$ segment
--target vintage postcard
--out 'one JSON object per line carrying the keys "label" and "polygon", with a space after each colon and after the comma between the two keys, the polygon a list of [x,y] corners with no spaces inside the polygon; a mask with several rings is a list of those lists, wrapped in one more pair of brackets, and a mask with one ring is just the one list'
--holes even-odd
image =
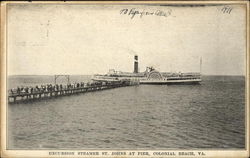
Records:
{"label": "vintage postcard", "polygon": [[1,157],[145,157],[249,157],[249,1],[102,1],[84,2],[1,2]]}

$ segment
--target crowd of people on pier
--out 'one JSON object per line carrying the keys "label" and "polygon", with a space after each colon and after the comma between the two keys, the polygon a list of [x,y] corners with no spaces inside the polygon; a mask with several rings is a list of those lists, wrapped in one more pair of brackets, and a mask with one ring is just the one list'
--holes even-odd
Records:
{"label": "crowd of people on pier", "polygon": [[51,92],[64,90],[68,90],[81,88],[100,85],[106,84],[101,82],[95,82],[89,83],[79,82],[81,83],[65,84],[67,85],[57,84],[53,85],[51,84],[44,84],[39,86],[37,85],[34,87],[29,86],[23,87],[24,86],[10,89],[10,93],[13,94],[29,93],[42,92]]}

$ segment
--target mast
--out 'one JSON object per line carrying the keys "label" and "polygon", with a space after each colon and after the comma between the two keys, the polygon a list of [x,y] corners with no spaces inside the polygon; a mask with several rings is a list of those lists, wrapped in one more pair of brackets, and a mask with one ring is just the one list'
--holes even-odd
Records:
{"label": "mast", "polygon": [[200,57],[200,74],[202,74],[202,57]]}

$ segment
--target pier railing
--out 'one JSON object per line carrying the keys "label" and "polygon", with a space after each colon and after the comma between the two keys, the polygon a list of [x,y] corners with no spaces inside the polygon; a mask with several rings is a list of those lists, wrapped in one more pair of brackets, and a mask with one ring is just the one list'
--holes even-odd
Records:
{"label": "pier railing", "polygon": [[30,101],[48,98],[63,96],[71,95],[81,93],[97,91],[115,88],[129,86],[140,84],[138,82],[127,80],[119,80],[117,81],[98,82],[86,83],[69,84],[65,85],[53,85],[51,84],[33,87],[18,88],[12,89],[8,91],[8,102],[11,103],[16,103],[21,102]]}

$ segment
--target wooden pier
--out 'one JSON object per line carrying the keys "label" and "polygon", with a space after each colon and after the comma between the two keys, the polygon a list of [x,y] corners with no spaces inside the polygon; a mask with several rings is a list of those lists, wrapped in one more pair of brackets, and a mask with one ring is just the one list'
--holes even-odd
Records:
{"label": "wooden pier", "polygon": [[57,87],[55,88],[38,89],[32,88],[32,91],[17,91],[9,90],[8,95],[8,102],[11,103],[17,103],[31,101],[55,97],[66,96],[81,93],[83,93],[111,89],[115,88],[122,87],[137,85],[137,83],[133,82],[126,80],[128,81],[115,81],[103,82],[99,82],[89,83],[81,85],[80,84],[75,87],[76,86],[65,86],[61,87],[57,86],[51,86],[53,87]]}

